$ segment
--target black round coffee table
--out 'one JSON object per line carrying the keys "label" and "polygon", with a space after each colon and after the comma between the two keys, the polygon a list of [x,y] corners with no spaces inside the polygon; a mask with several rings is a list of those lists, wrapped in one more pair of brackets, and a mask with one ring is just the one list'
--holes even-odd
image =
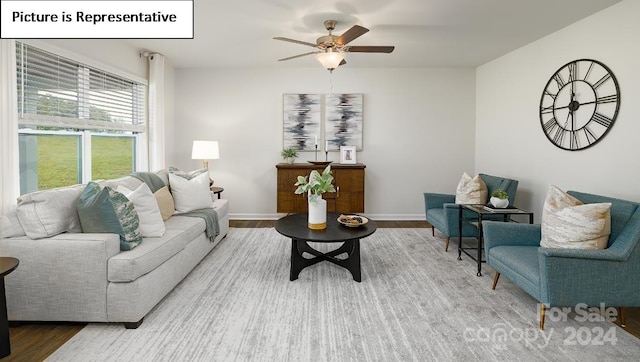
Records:
{"label": "black round coffee table", "polygon": [[[347,227],[338,222],[339,213],[328,212],[327,217],[327,229],[318,230],[308,229],[308,213],[301,213],[288,215],[276,221],[275,228],[279,233],[292,239],[290,281],[296,280],[303,269],[322,261],[328,261],[345,268],[350,271],[355,281],[361,282],[360,253],[360,240],[374,233],[377,228],[376,223],[371,219],[364,225],[357,227]],[[312,248],[307,242],[332,243],[344,242],[338,249],[325,253]],[[347,259],[337,259],[336,256],[347,253]],[[305,252],[315,256],[308,259],[302,256]]]}

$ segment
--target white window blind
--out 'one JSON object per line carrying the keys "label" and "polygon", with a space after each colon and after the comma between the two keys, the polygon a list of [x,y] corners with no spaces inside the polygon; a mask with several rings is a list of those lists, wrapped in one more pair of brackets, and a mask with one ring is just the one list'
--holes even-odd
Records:
{"label": "white window blind", "polygon": [[87,129],[111,132],[116,131],[138,133],[145,131],[145,85],[77,62],[17,41],[17,70],[19,122],[21,126],[52,127],[67,129]]}

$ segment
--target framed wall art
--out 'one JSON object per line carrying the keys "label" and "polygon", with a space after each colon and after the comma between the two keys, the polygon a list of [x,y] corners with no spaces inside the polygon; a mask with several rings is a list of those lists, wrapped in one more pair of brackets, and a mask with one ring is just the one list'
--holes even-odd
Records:
{"label": "framed wall art", "polygon": [[322,96],[319,94],[283,94],[283,148],[292,148],[302,151],[313,151],[318,143],[318,138],[321,137]]}
{"label": "framed wall art", "polygon": [[357,163],[356,158],[356,147],[354,146],[340,146],[340,163],[343,164],[353,164]]}
{"label": "framed wall art", "polygon": [[358,151],[362,150],[363,109],[363,94],[331,94],[326,96],[325,103],[325,119],[324,126],[325,139],[328,143],[328,151],[339,150],[341,146],[354,145]]}

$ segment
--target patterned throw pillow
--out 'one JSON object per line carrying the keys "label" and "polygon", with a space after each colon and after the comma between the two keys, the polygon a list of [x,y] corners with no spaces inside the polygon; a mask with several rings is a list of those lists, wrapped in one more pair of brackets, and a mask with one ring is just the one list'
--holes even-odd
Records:
{"label": "patterned throw pillow", "polygon": [[183,172],[170,166],[169,171],[169,180],[172,194],[174,199],[176,212],[184,212],[213,207],[213,202],[209,184],[209,174],[208,169],[201,169],[190,172]]}
{"label": "patterned throw pillow", "polygon": [[139,219],[135,209],[133,203],[122,194],[114,190],[108,186],[101,188],[96,182],[90,182],[85,188],[80,197],[77,204],[78,213],[83,232],[88,233],[114,233],[120,235],[120,249],[124,251],[133,249],[142,242],[142,237],[139,226]]}
{"label": "patterned throw pillow", "polygon": [[551,248],[606,249],[611,231],[611,220],[610,213],[611,203],[600,203],[584,204],[579,200],[561,190],[552,184],[548,191],[543,208],[541,227],[541,246]]}
{"label": "patterned throw pillow", "polygon": [[455,204],[485,204],[487,201],[487,195],[488,193],[486,185],[480,176],[478,175],[472,178],[470,175],[464,172],[456,190]]}

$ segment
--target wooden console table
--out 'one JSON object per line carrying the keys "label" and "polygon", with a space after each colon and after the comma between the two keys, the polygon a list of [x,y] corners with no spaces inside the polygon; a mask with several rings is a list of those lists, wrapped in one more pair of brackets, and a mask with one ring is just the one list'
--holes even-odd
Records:
{"label": "wooden console table", "polygon": [[[360,163],[356,164],[349,164],[331,163],[331,170],[334,177],[334,185],[336,188],[336,192],[323,194],[323,198],[327,201],[327,212],[350,213],[360,213],[364,212],[364,190],[365,165]],[[276,165],[277,171],[277,212],[282,213],[299,213],[308,212],[308,207],[306,195],[296,195],[294,192],[296,188],[294,185],[297,180],[297,176],[308,176],[312,170],[323,171],[325,167],[306,163],[288,164],[282,163]]]}

